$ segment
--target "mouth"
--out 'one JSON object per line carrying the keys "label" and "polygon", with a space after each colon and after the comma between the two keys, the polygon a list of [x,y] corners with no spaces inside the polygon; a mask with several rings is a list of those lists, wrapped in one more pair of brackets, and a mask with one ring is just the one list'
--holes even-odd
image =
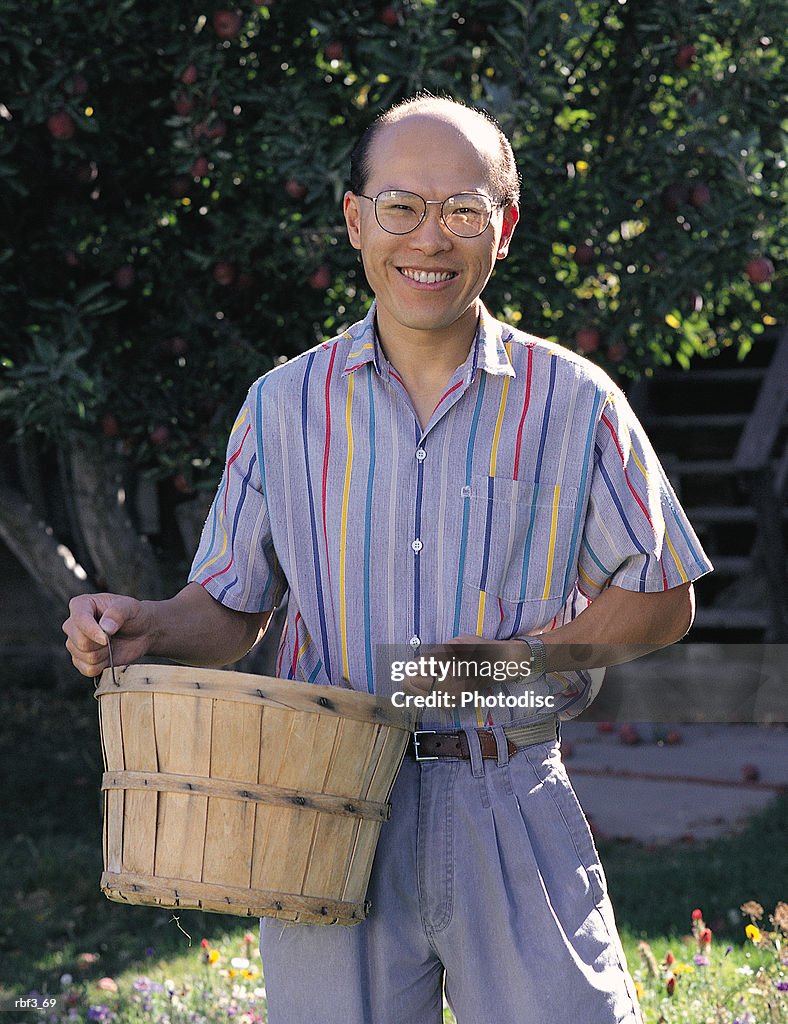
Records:
{"label": "mouth", "polygon": [[438,284],[447,282],[458,276],[455,271],[429,271],[406,267],[397,267],[399,273],[407,279],[420,284]]}

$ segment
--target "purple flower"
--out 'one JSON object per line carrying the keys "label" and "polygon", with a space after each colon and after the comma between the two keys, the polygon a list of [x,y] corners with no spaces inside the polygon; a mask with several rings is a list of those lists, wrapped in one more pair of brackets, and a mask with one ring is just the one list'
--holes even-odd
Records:
{"label": "purple flower", "polygon": [[775,983],[777,990],[783,992],[788,991],[788,981],[776,981]]}
{"label": "purple flower", "polygon": [[152,958],[155,954],[155,947],[151,946],[146,948],[145,953],[145,957]]}
{"label": "purple flower", "polygon": [[149,977],[141,976],[134,979],[131,986],[137,991],[142,992],[146,992],[150,990],[151,983]]}
{"label": "purple flower", "polygon": [[700,954],[696,954],[693,958],[693,963],[697,966],[709,966],[711,962],[709,958],[704,955]]}
{"label": "purple flower", "polygon": [[111,1016],[111,1012],[108,1006],[102,1005],[88,1007],[87,1018],[90,1021],[107,1022]]}

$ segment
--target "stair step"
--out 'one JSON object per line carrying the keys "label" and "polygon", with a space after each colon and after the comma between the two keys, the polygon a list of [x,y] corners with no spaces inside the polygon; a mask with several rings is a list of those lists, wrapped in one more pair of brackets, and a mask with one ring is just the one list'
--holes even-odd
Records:
{"label": "stair step", "polygon": [[694,624],[695,628],[750,629],[766,629],[770,622],[767,610],[759,608],[712,608],[697,608]]}
{"label": "stair step", "polygon": [[[755,508],[748,506],[735,506],[715,505],[713,506],[703,506],[685,507],[691,522],[746,523],[753,523],[757,521],[757,514]],[[788,520],[788,506],[784,506],[779,511],[782,518]]]}
{"label": "stair step", "polygon": [[696,366],[686,370],[661,370],[655,373],[651,380],[652,384],[669,383],[688,383],[695,384],[708,382],[727,383],[737,382],[742,383],[760,380],[766,371],[765,367],[704,368],[703,366]]}
{"label": "stair step", "polygon": [[747,574],[751,572],[753,565],[751,557],[747,556],[731,555],[721,555],[712,558],[715,573],[719,575],[731,575],[738,576]]}
{"label": "stair step", "polygon": [[647,428],[660,427],[673,427],[683,429],[688,432],[704,429],[713,429],[737,427],[743,427],[749,417],[749,413],[740,413],[666,414],[657,414],[647,418]]}

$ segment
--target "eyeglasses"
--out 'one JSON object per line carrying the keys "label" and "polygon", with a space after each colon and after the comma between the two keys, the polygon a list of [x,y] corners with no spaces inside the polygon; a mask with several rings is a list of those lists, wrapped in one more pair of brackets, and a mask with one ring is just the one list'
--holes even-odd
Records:
{"label": "eyeglasses", "polygon": [[496,203],[487,195],[480,193],[462,193],[451,196],[442,201],[425,199],[419,195],[408,191],[387,190],[373,197],[358,193],[358,197],[367,199],[373,203],[376,221],[384,231],[397,235],[407,234],[418,228],[425,218],[428,205],[439,205],[441,221],[455,235],[466,238],[474,237],[483,233],[490,223],[493,209],[504,204]]}

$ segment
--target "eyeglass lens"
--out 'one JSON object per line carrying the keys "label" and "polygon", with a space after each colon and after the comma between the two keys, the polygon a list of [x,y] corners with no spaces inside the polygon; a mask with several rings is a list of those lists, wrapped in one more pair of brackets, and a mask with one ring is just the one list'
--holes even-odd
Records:
{"label": "eyeglass lens", "polygon": [[[387,191],[379,194],[375,200],[375,211],[379,224],[385,230],[395,234],[405,234],[416,229],[425,217],[427,206],[425,200],[417,194],[401,191]],[[444,223],[455,234],[462,237],[472,237],[482,233],[489,223],[491,215],[491,202],[485,195],[471,193],[464,193],[447,198],[442,205],[442,215]]]}

